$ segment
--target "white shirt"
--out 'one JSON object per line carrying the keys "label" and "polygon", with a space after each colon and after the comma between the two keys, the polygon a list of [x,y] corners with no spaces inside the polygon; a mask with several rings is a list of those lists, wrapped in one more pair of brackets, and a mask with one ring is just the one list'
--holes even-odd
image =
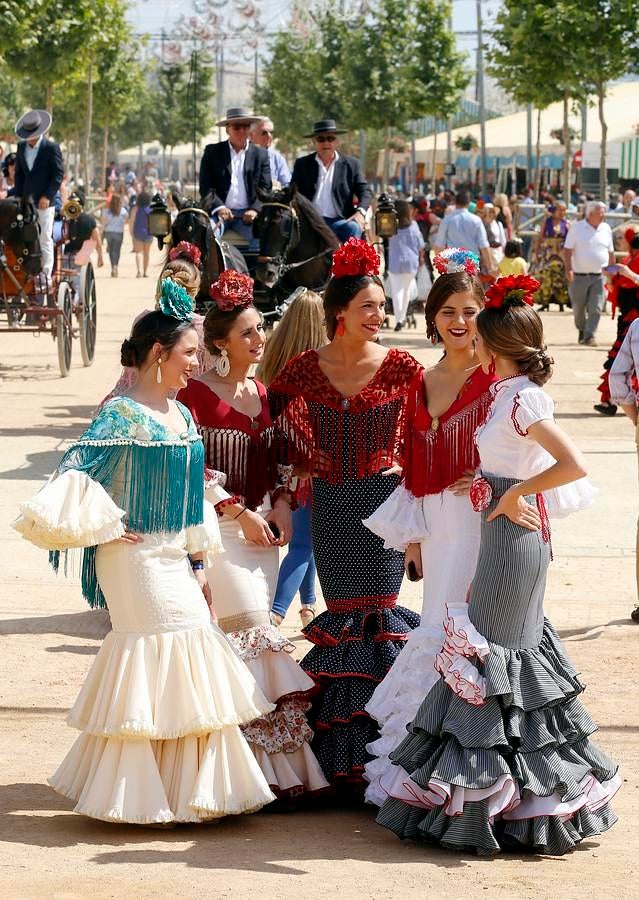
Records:
{"label": "white shirt", "polygon": [[32,146],[25,142],[25,162],[30,172],[32,170],[43,139],[43,135],[41,135],[34,146]]}
{"label": "white shirt", "polygon": [[601,272],[602,267],[608,265],[610,253],[614,252],[612,233],[610,226],[603,221],[596,229],[585,219],[576,222],[572,225],[565,239],[564,248],[573,251],[572,258],[572,268],[575,273],[583,273],[597,274]]}
{"label": "white shirt", "polygon": [[328,167],[325,167],[320,157],[316,154],[316,158],[319,169],[319,174],[317,187],[313,202],[321,215],[327,218],[341,218],[341,214],[337,209],[334,202],[332,193],[335,164],[339,158],[339,154],[335,151],[335,155]]}
{"label": "white shirt", "polygon": [[609,372],[609,385],[612,402],[616,404],[633,405],[637,404],[637,397],[634,386],[635,377],[639,374],[639,320],[635,319],[631,324]]}
{"label": "white shirt", "polygon": [[[544,390],[529,379],[527,375],[520,375],[497,382],[489,387],[493,401],[485,423],[475,431],[475,440],[479,452],[481,470],[484,474],[524,481],[546,470],[555,463],[555,459],[527,433],[531,425],[543,420],[554,421],[554,402]],[[550,515],[560,517],[590,505],[597,492],[585,477],[569,484],[544,492]]]}
{"label": "white shirt", "polygon": [[248,200],[244,178],[244,167],[247,147],[248,149],[248,144],[239,152],[235,150],[229,140],[229,146],[231,158],[231,182],[225,203],[226,207],[232,210],[244,210],[248,208]]}

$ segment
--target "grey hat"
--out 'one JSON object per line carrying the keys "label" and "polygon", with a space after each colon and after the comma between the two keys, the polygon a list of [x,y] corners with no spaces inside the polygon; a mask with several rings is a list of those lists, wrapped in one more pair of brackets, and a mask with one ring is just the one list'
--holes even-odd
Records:
{"label": "grey hat", "polygon": [[261,120],[263,117],[252,114],[248,109],[240,107],[236,107],[227,109],[226,117],[223,119],[215,123],[216,126],[226,126],[232,123],[245,122],[252,124]]}
{"label": "grey hat", "polygon": [[26,113],[20,118],[15,127],[15,132],[20,141],[24,141],[35,138],[38,138],[49,130],[52,122],[52,116],[47,110],[35,109]]}
{"label": "grey hat", "polygon": [[313,124],[313,129],[311,133],[303,136],[307,138],[314,137],[319,134],[327,133],[342,134],[347,133],[346,130],[337,128],[336,123],[334,119],[323,119]]}

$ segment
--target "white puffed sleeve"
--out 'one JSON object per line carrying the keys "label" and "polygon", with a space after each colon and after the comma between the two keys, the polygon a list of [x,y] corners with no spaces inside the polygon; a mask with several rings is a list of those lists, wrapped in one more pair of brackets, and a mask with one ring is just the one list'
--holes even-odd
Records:
{"label": "white puffed sleeve", "polygon": [[529,426],[543,420],[552,420],[554,416],[554,401],[539,387],[532,384],[516,394],[513,400],[513,405],[511,417],[515,430],[521,437],[527,437]]}
{"label": "white puffed sleeve", "polygon": [[207,467],[205,470],[205,495],[208,501],[214,506],[226,500],[230,500],[232,496],[225,488],[227,477],[225,473]]}
{"label": "white puffed sleeve", "polygon": [[561,518],[591,506],[596,498],[598,491],[588,478],[583,477],[574,482],[543,492],[549,515],[553,518]]}
{"label": "white puffed sleeve", "polygon": [[205,552],[212,555],[223,552],[223,549],[217,515],[214,506],[205,499],[203,506],[203,523],[186,528],[186,548],[188,553],[194,553]]}
{"label": "white puffed sleeve", "polygon": [[33,544],[45,550],[62,550],[87,547],[103,544],[121,537],[125,531],[122,521],[125,511],[119,508],[101,485],[86,474],[77,470],[70,469],[50,480],[32,500],[21,504],[19,517],[12,523],[12,527]]}
{"label": "white puffed sleeve", "polygon": [[429,533],[424,514],[422,498],[415,497],[401,483],[390,495],[384,503],[369,517],[361,521],[370,530],[384,540],[384,548],[405,551],[408,545],[412,543],[418,543],[425,539]]}

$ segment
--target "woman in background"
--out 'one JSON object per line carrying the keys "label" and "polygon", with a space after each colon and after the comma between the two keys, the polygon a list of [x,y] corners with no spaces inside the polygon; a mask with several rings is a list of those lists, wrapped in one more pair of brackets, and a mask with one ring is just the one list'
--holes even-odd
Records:
{"label": "woman in background", "polygon": [[389,275],[395,321],[395,331],[400,331],[405,325],[412,290],[420,263],[423,259],[425,243],[418,225],[413,219],[413,208],[408,201],[400,200],[396,204],[398,219],[398,231],[389,241]]}
{"label": "woman in background", "polygon": [[148,277],[148,271],[150,256],[150,251],[153,238],[148,229],[151,197],[148,192],[142,191],[137,197],[132,219],[131,227],[136,263],[137,277]]}
{"label": "woman in background", "polygon": [[113,193],[106,208],[102,214],[102,232],[107,244],[107,250],[111,265],[111,277],[118,277],[118,269],[121,252],[125,226],[128,216],[128,211],[119,194]]}
{"label": "woman in background", "polygon": [[[311,535],[311,509],[312,495],[308,480],[304,479],[297,483],[297,507],[292,513],[293,531],[288,551],[280,566],[277,585],[271,608],[271,619],[275,625],[281,624],[295,596],[299,590],[301,602],[300,616],[303,627],[308,626],[315,616],[315,587],[316,569],[313,554]],[[317,293],[301,287],[295,293],[294,297],[281,321],[267,342],[263,359],[257,370],[257,376],[267,388],[290,360],[306,350],[318,350],[327,343],[322,299]]]}

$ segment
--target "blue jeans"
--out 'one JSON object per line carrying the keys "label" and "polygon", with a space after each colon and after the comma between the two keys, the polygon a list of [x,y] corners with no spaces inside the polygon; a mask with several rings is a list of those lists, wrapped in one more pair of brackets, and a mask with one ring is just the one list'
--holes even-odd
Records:
{"label": "blue jeans", "polygon": [[246,210],[242,209],[239,210],[230,210],[233,214],[233,219],[229,221],[218,220],[218,234],[220,238],[226,232],[232,230],[238,234],[245,240],[248,245],[248,250],[255,252],[259,251],[259,241],[253,237],[253,226],[245,223],[242,218]]}
{"label": "blue jeans", "polygon": [[311,605],[315,603],[315,585],[316,569],[313,556],[311,536],[311,503],[309,499],[305,506],[299,506],[292,514],[292,537],[287,554],[284,559],[279,571],[277,587],[272,605],[272,611],[284,618],[298,590],[303,605]]}
{"label": "blue jeans", "polygon": [[324,217],[324,220],[342,243],[346,242],[351,237],[362,238],[362,230],[360,226],[357,222],[339,218]]}

